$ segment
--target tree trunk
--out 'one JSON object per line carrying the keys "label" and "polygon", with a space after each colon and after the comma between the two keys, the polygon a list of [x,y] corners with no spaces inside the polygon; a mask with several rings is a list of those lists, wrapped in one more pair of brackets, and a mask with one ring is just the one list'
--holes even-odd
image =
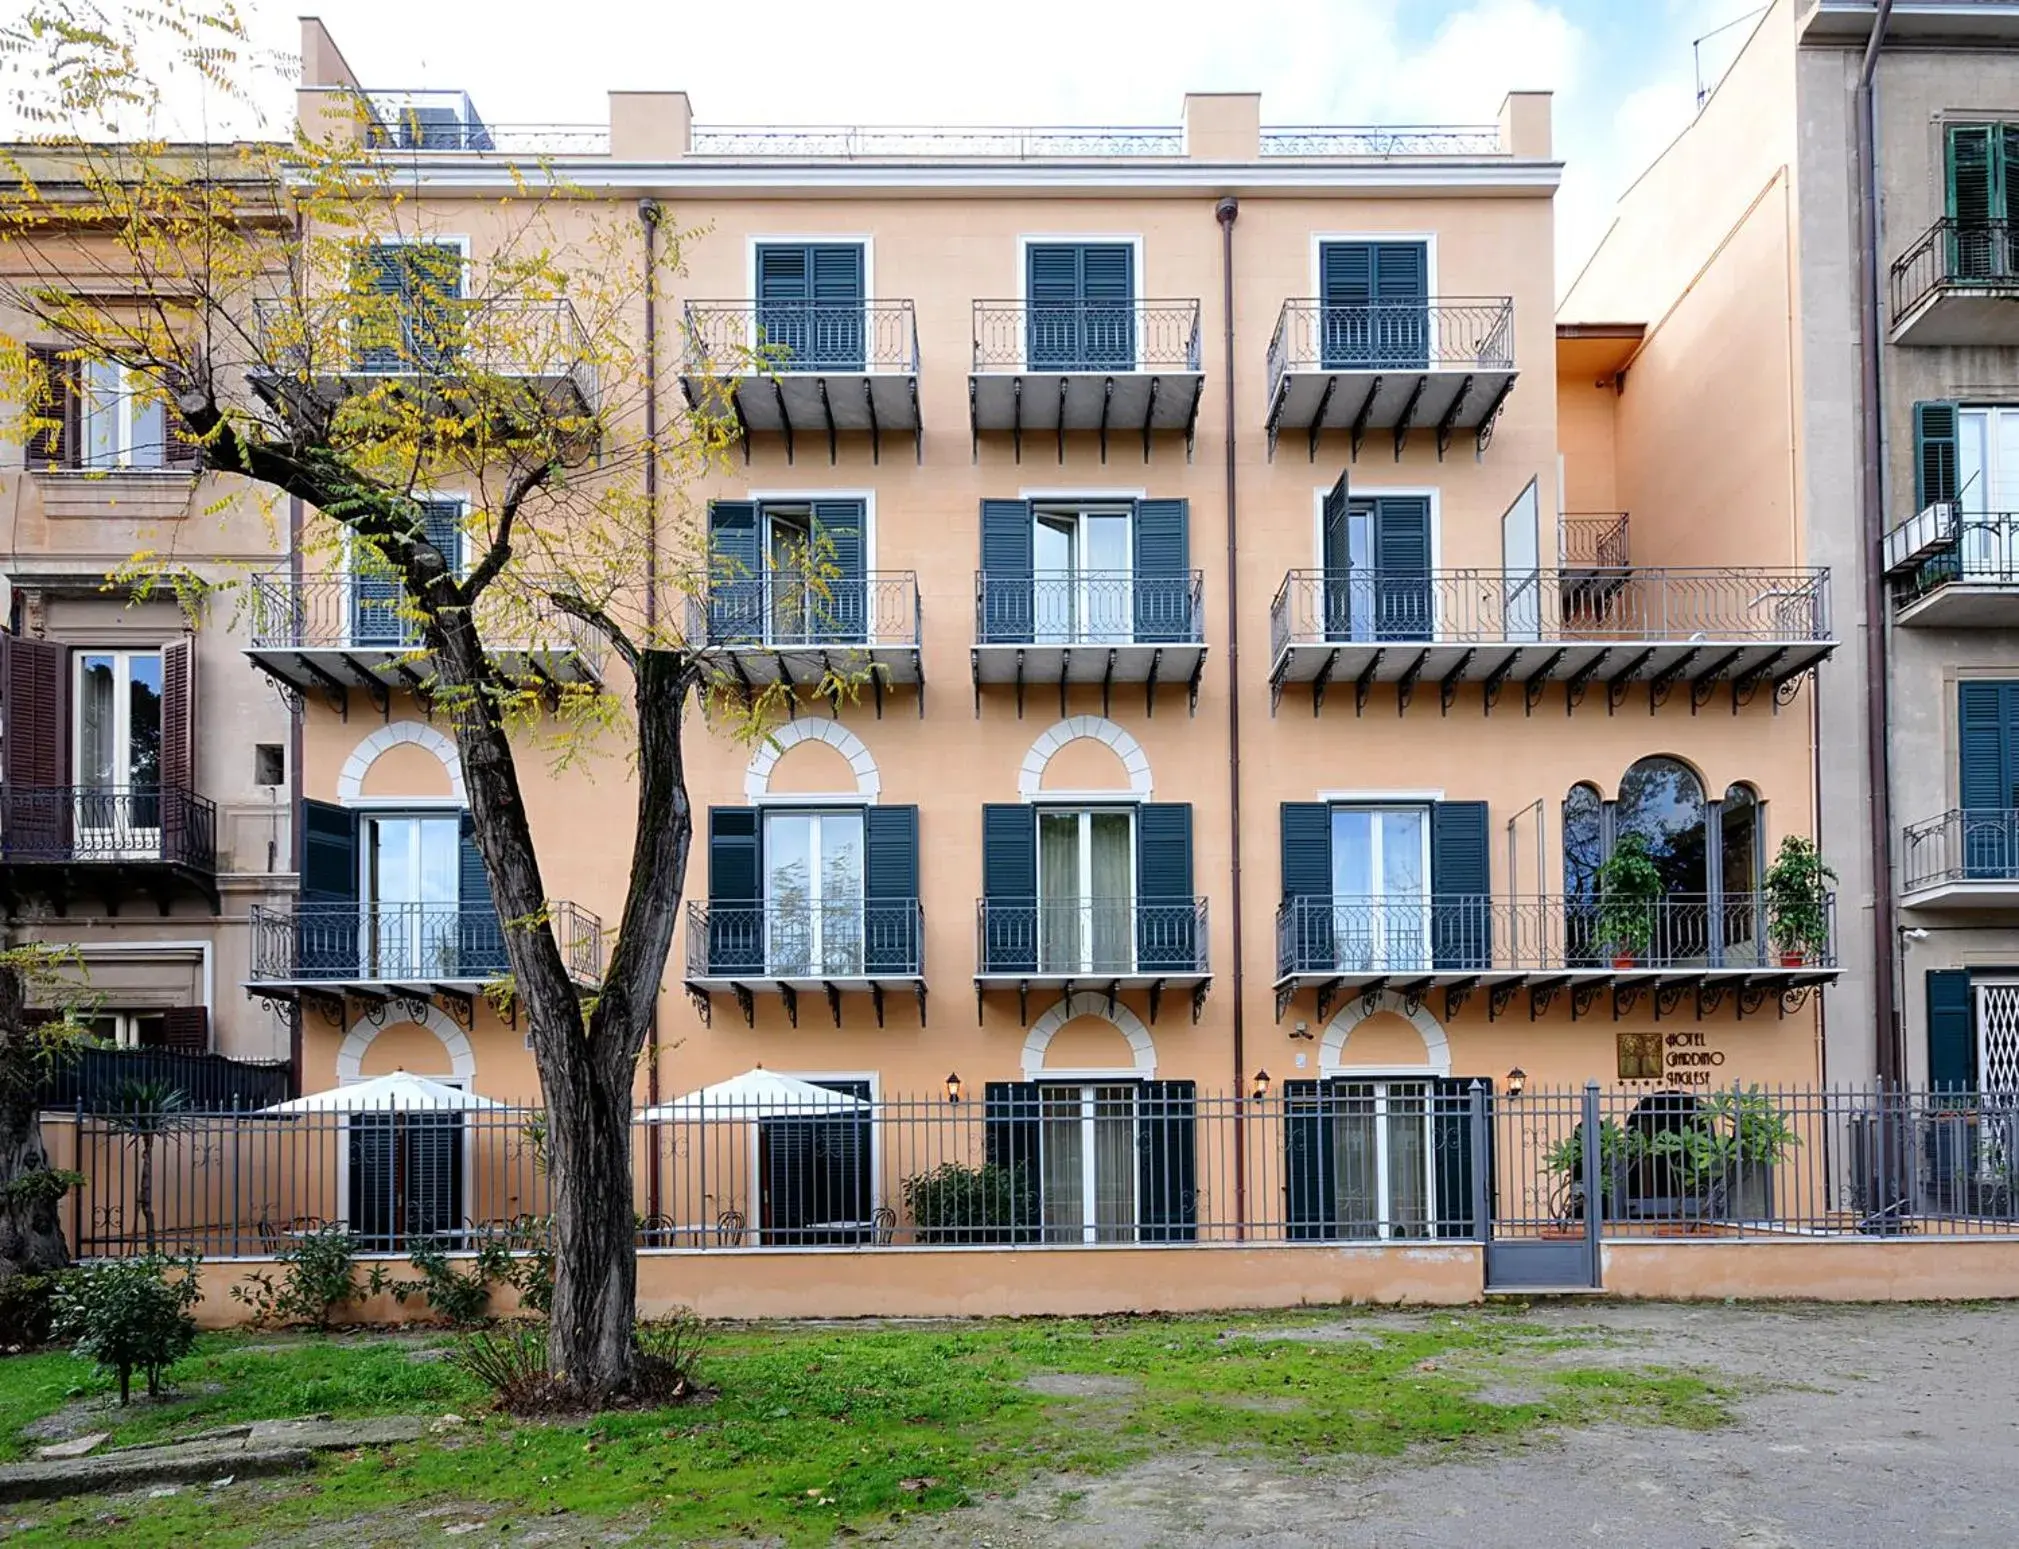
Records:
{"label": "tree trunk", "polygon": [[59,1191],[20,1186],[34,1175],[51,1170],[42,1136],[36,1099],[42,1073],[26,1022],[25,987],[17,969],[0,964],[0,1278],[15,1274],[42,1274],[65,1268],[70,1261],[61,1225]]}
{"label": "tree trunk", "polygon": [[632,1093],[628,1067],[614,1084],[594,1071],[573,1072],[578,1079],[545,1082],[549,1129],[549,1167],[556,1231],[555,1282],[549,1333],[549,1370],[598,1402],[630,1390],[636,1379],[636,1263],[631,1134]]}
{"label": "tree trunk", "polygon": [[144,1133],[138,1139],[140,1161],[136,1192],[136,1203],[143,1222],[145,1246],[148,1254],[152,1256],[156,1252],[157,1234],[153,1203],[153,1135]]}

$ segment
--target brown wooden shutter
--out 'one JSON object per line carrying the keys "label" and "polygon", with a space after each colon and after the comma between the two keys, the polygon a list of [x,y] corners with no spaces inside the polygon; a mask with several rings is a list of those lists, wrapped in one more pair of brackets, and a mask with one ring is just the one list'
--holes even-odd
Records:
{"label": "brown wooden shutter", "polygon": [[77,363],[63,358],[55,346],[28,346],[29,363],[42,384],[35,407],[36,415],[46,422],[29,437],[25,451],[29,468],[77,466],[81,460],[81,396]]}
{"label": "brown wooden shutter", "polygon": [[66,674],[68,651],[62,644],[24,636],[0,635],[0,715],[4,715],[4,782],[9,789],[49,788],[64,785],[68,762]]}
{"label": "brown wooden shutter", "polygon": [[166,790],[194,791],[195,785],[195,753],[193,703],[195,663],[194,637],[184,636],[162,646],[163,689],[161,783]]}
{"label": "brown wooden shutter", "polygon": [[201,447],[199,439],[187,428],[174,396],[167,396],[164,405],[165,441],[164,460],[168,466],[184,469],[197,469],[201,463]]}
{"label": "brown wooden shutter", "polygon": [[163,1048],[177,1053],[190,1054],[208,1054],[210,1044],[208,1011],[205,1006],[170,1008],[163,1013]]}

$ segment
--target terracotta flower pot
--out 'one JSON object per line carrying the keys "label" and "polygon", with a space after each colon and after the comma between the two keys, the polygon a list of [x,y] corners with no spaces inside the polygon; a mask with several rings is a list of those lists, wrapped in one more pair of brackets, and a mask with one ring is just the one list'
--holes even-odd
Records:
{"label": "terracotta flower pot", "polygon": [[1615,969],[1629,969],[1636,966],[1636,957],[1634,953],[1628,952],[1616,953],[1611,963]]}
{"label": "terracotta flower pot", "polygon": [[1785,950],[1780,955],[1780,965],[1785,968],[1797,968],[1805,965],[1807,957],[1805,952],[1798,950],[1791,951]]}

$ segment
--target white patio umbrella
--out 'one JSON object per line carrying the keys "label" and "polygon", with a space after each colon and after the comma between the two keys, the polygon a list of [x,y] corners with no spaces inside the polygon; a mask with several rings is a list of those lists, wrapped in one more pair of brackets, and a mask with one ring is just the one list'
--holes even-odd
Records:
{"label": "white patio umbrella", "polygon": [[642,1117],[646,1122],[703,1121],[709,1118],[746,1119],[786,1117],[818,1117],[857,1112],[869,1106],[863,1099],[810,1082],[757,1068],[645,1109]]}
{"label": "white patio umbrella", "polygon": [[306,1095],[259,1110],[270,1115],[336,1112],[343,1113],[378,1111],[460,1111],[503,1108],[499,1102],[429,1078],[402,1071]]}

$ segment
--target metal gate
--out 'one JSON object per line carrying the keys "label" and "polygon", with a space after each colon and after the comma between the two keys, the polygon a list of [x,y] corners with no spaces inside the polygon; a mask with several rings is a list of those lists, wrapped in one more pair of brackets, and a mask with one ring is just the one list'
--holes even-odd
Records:
{"label": "metal gate", "polygon": [[1485,1278],[1488,1291],[1590,1290],[1601,1286],[1599,1239],[1602,1210],[1591,1205],[1601,1199],[1602,1126],[1598,1087],[1594,1083],[1581,1091],[1495,1094],[1488,1119],[1491,1140],[1478,1164],[1489,1169],[1492,1202],[1485,1239]]}

